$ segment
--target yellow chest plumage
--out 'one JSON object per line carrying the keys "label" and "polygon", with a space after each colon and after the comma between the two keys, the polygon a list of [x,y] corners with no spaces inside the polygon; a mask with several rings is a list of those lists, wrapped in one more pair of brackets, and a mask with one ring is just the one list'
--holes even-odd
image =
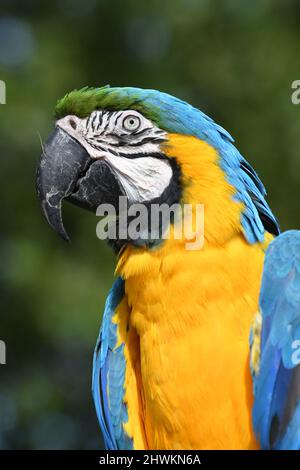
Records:
{"label": "yellow chest plumage", "polygon": [[[264,257],[264,248],[261,244],[249,245],[243,237],[240,221],[241,206],[232,201],[233,188],[227,183],[219,167],[216,153],[208,145],[193,138],[184,138],[184,144],[177,135],[170,137],[169,152],[179,158],[186,178],[194,178],[193,172],[197,172],[197,179],[202,185],[186,184],[185,201],[205,203],[205,242],[202,250],[188,251],[182,241],[168,240],[160,247],[154,250],[127,248],[120,258],[117,270],[125,280],[126,299],[116,312],[115,320],[119,325],[119,342],[125,342],[126,371],[125,398],[128,409],[128,420],[126,430],[133,439],[135,448],[169,449],[253,449],[257,447],[251,424],[252,386],[249,365],[249,337],[251,322],[258,308],[258,300]],[[191,159],[194,154],[202,163],[191,165]]]}

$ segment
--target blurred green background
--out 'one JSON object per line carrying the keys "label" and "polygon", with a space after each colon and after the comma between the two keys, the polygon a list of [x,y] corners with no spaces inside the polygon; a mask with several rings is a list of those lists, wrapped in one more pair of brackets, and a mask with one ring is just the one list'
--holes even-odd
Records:
{"label": "blurred green background", "polygon": [[260,174],[269,192],[269,201],[283,228],[300,228],[299,186],[300,178],[300,107],[291,103],[291,82],[300,78],[300,0],[226,0],[83,0],[19,0],[0,0],[0,79],[7,83],[7,105],[0,105],[0,189],[1,193],[0,294],[0,338],[7,343],[7,366],[0,366],[0,448],[69,448],[100,448],[102,444],[90,393],[92,354],[100,323],[105,298],[113,280],[114,256],[108,247],[95,237],[96,217],[70,206],[65,208],[65,222],[72,239],[70,246],[60,240],[43,219],[35,192],[35,169],[41,149],[40,139],[44,139],[51,130],[55,101],[73,88],[108,84],[156,88],[186,99],[210,115],[234,135],[238,147]]}

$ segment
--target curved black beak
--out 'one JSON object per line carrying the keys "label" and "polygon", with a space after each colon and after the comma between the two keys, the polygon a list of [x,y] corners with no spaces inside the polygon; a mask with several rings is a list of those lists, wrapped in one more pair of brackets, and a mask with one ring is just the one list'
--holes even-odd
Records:
{"label": "curved black beak", "polygon": [[91,211],[95,212],[99,204],[104,202],[111,203],[115,206],[119,195],[123,193],[118,182],[108,166],[103,160],[96,160],[91,158],[83,146],[66,132],[57,126],[43,146],[43,151],[37,171],[37,190],[45,217],[52,228],[65,240],[69,241],[68,235],[64,227],[62,219],[62,200],[66,199],[73,203]]}

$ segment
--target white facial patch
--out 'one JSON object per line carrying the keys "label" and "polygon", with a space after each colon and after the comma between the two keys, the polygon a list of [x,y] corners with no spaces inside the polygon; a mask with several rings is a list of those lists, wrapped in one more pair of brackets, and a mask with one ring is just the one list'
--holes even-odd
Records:
{"label": "white facial patch", "polygon": [[145,202],[159,197],[168,186],[172,177],[172,169],[168,160],[161,157],[162,153],[160,144],[166,141],[166,133],[136,111],[126,110],[128,111],[95,111],[87,118],[81,119],[76,116],[67,116],[57,121],[56,125],[60,127],[81,144],[87,151],[92,159],[104,159],[118,178],[130,202]]}
{"label": "white facial patch", "polygon": [[154,199],[160,196],[169,184],[172,176],[172,170],[169,161],[153,157],[143,157],[132,159],[121,157],[114,156],[105,158],[114,170],[130,202],[136,202],[140,203]]}

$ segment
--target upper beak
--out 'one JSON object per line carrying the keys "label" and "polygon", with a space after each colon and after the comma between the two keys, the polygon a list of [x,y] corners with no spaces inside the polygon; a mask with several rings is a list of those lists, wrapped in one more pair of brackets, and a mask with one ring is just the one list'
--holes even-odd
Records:
{"label": "upper beak", "polygon": [[37,171],[37,190],[45,217],[50,225],[65,240],[69,241],[68,235],[64,227],[62,219],[61,208],[63,199],[67,199],[75,204],[90,210],[96,211],[98,205],[104,202],[116,205],[118,197],[122,192],[118,182],[108,166],[103,160],[96,160],[91,158],[83,146],[60,127],[56,127],[43,146],[43,151]]}

